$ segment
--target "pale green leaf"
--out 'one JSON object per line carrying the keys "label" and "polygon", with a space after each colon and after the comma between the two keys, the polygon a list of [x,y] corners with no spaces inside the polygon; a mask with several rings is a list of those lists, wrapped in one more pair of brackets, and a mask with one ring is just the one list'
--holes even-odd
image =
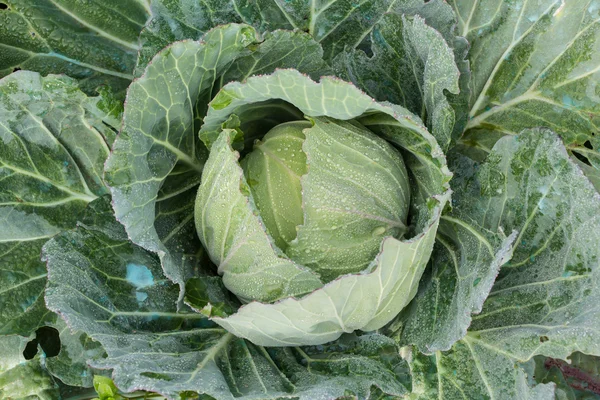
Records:
{"label": "pale green leaf", "polygon": [[107,115],[96,107],[101,98],[89,98],[77,88],[77,81],[63,76],[50,76],[43,78],[36,72],[18,72],[0,80],[0,332],[5,334],[14,333],[28,335],[38,327],[54,319],[54,315],[47,311],[40,295],[45,285],[46,267],[39,261],[41,246],[52,236],[75,225],[78,215],[90,201],[107,191],[102,179],[103,164],[109,152],[106,135],[110,130],[102,121]]}
{"label": "pale green leaf", "polygon": [[500,0],[451,1],[459,17],[459,31],[471,42],[470,59],[473,71],[471,83],[473,97],[470,117],[462,143],[471,156],[481,160],[500,136],[518,134],[522,129],[541,126],[551,129],[561,136],[570,154],[583,160],[589,168],[589,175],[596,183],[600,166],[600,139],[598,135],[600,106],[597,85],[600,73],[600,2],[596,0],[573,1],[553,0],[507,2]]}
{"label": "pale green leaf", "polygon": [[337,339],[344,332],[352,332],[359,329],[370,331],[382,327],[408,303],[415,295],[418,281],[430,255],[437,226],[436,219],[429,228],[411,242],[403,242],[389,237],[383,242],[381,254],[377,258],[374,272],[362,275],[348,275],[334,281],[300,299],[288,298],[274,304],[266,304],[253,302],[240,308],[237,313],[225,318],[214,317],[213,320],[237,336],[244,337],[257,344],[272,346],[291,346],[299,344],[321,344]]}
{"label": "pale green leaf", "polygon": [[285,251],[293,260],[316,271],[325,283],[350,273],[358,273],[368,268],[379,251],[382,240],[387,237],[403,238],[407,230],[407,220],[410,201],[410,184],[404,163],[400,155],[390,144],[358,124],[324,117],[314,117],[313,127],[304,131],[305,139],[302,148],[306,154],[308,171],[302,178],[302,205],[298,208],[304,212],[304,217],[296,229],[297,237]]}
{"label": "pale green leaf", "polygon": [[270,302],[292,296],[301,296],[322,286],[319,277],[307,268],[286,258],[280,257],[271,238],[267,235],[263,224],[258,218],[255,203],[247,197],[250,190],[243,176],[243,172],[238,162],[238,156],[231,147],[232,137],[237,133],[232,130],[224,130],[213,145],[203,173],[203,181],[199,188],[194,212],[198,235],[223,278],[223,284],[243,301],[255,300]]}
{"label": "pale green leaf", "polygon": [[83,331],[106,348],[107,358],[90,361],[93,366],[112,369],[114,382],[121,391],[147,390],[173,398],[185,390],[209,395],[219,399],[269,399],[292,397],[307,400],[319,398],[338,398],[348,390],[365,399],[374,385],[393,396],[407,394],[407,364],[401,359],[394,341],[378,334],[360,336],[348,335],[330,345],[301,348],[268,349],[257,346],[231,335],[202,316],[184,307],[178,311],[175,305],[180,289],[164,277],[160,263],[155,255],[129,242],[123,227],[114,219],[108,199],[104,198],[92,204],[96,214],[87,215],[76,230],[62,233],[47,243],[43,251],[49,267],[49,283],[45,298],[50,308],[60,312],[72,329]]}
{"label": "pale green leaf", "polygon": [[304,120],[297,120],[280,124],[270,130],[261,138],[252,145],[252,149],[239,161],[249,187],[255,204],[265,228],[277,247],[285,251],[290,243],[297,235],[297,227],[304,222],[303,203],[303,195],[301,179],[307,172],[307,155],[303,150],[307,129],[313,126],[311,122]]}
{"label": "pale green leaf", "polygon": [[51,73],[64,73],[79,80],[81,88],[89,93],[101,85],[107,84],[119,91],[125,90],[131,79],[139,48],[138,37],[149,16],[149,11],[141,1],[131,0],[87,1],[77,0],[6,0],[2,2],[9,7],[0,11],[0,76],[4,76],[18,69],[38,71],[44,75]]}
{"label": "pale green leaf", "polygon": [[14,335],[4,336],[0,339],[0,354],[3,354],[0,358],[0,373],[4,373],[16,367],[22,362],[26,361],[22,354],[29,340],[28,338]]}

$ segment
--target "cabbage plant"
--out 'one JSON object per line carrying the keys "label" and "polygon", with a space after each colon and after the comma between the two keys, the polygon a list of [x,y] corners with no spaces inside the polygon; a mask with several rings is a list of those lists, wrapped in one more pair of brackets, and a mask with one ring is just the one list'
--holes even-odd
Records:
{"label": "cabbage plant", "polygon": [[600,248],[599,139],[600,4],[599,0],[379,0],[353,1],[257,0],[124,0],[103,2],[72,0],[0,0],[0,399],[120,399],[124,398],[281,399],[600,399],[598,368],[600,352]]}

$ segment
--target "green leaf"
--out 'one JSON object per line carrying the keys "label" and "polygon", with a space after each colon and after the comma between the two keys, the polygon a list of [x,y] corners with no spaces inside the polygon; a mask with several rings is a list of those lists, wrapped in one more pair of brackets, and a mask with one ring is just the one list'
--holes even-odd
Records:
{"label": "green leaf", "polygon": [[371,33],[371,50],[374,55],[370,58],[361,50],[353,50],[342,53],[334,60],[334,66],[339,75],[347,80],[351,80],[373,97],[380,101],[389,101],[403,106],[421,117],[443,148],[447,149],[455,135],[455,125],[458,121],[453,108],[446,96],[446,92],[459,94],[459,72],[453,51],[439,32],[427,25],[424,19],[418,16],[410,18],[404,15],[386,14]]}
{"label": "green leaf", "polygon": [[93,382],[94,388],[98,394],[99,400],[118,400],[122,398],[118,393],[118,390],[111,379],[107,377],[101,376],[95,376]]}
{"label": "green leaf", "polygon": [[[322,22],[315,23],[312,29],[316,32],[319,25],[334,25],[340,17],[349,18],[353,21],[360,18],[358,10],[352,15],[343,16],[341,12],[348,11],[352,14],[357,5],[352,5],[342,2],[336,5],[332,2],[316,15],[315,9],[312,14],[308,3],[304,1],[285,2],[270,0],[262,0],[250,2],[239,0],[232,1],[218,0],[209,0],[201,2],[190,0],[153,0],[151,6],[152,13],[150,21],[142,31],[140,37],[142,47],[136,68],[136,75],[139,76],[155,54],[168,45],[179,40],[190,39],[198,40],[208,31],[220,25],[230,23],[245,23],[252,26],[260,33],[278,35],[284,33],[277,30],[283,29],[299,33],[303,31],[308,32],[309,18],[313,15]],[[365,5],[363,9],[377,8],[376,15],[381,16],[387,6],[388,0],[376,0],[376,7],[371,4]],[[345,30],[350,35],[361,34],[361,31],[351,30],[340,21],[340,27],[332,26],[337,31]],[[363,21],[368,26],[372,25],[368,16]],[[324,34],[323,29],[319,29],[320,34]],[[341,52],[341,46],[336,50]]]}
{"label": "green leaf", "polygon": [[266,233],[263,224],[257,217],[256,205],[246,197],[250,192],[238,160],[239,155],[234,152],[231,146],[232,137],[238,133],[233,130],[224,130],[211,148],[211,152],[203,174],[203,181],[199,188],[194,211],[198,235],[212,259],[218,266],[218,271],[223,277],[223,284],[244,302],[255,300],[270,302],[292,296],[301,296],[322,286],[322,282],[317,275],[307,268],[279,255],[271,239]]}
{"label": "green leaf", "polygon": [[[431,388],[441,387],[441,393],[457,392],[458,382],[472,382],[459,387],[480,391],[466,394],[468,398],[492,397],[510,399],[518,393],[522,372],[519,364],[538,354],[564,359],[575,350],[599,355],[598,306],[600,292],[598,285],[600,249],[597,245],[599,237],[600,196],[568,155],[561,140],[547,129],[527,130],[515,137],[506,137],[497,142],[486,161],[470,173],[467,161],[455,170],[468,172],[453,187],[456,192],[455,210],[473,210],[471,225],[458,220],[452,221],[457,228],[469,228],[472,234],[487,238],[501,227],[504,232],[518,231],[512,258],[501,270],[480,314],[473,317],[468,334],[447,352],[437,352],[432,356],[438,372],[428,378]],[[408,323],[408,338],[415,340],[417,314]],[[440,296],[441,307],[434,303],[429,306],[443,310],[432,315],[444,314],[447,300]],[[460,284],[468,285],[470,280],[463,278]],[[478,196],[481,201],[469,206]],[[417,301],[427,301],[421,296]],[[449,326],[453,319],[446,319]]]}
{"label": "green leaf", "polygon": [[[319,84],[293,70],[279,70],[271,75],[250,78],[244,83],[229,83],[215,96],[199,135],[209,145],[222,125],[231,118],[232,114],[244,115],[251,121],[253,116],[246,110],[255,110],[258,104],[261,108],[277,110],[284,101],[295,106],[306,116],[313,117],[324,115],[342,120],[355,119],[373,132],[406,151],[405,163],[414,182],[412,208],[414,229],[403,242],[390,237],[383,241],[381,253],[368,269],[369,273],[345,276],[300,299],[289,298],[274,304],[250,303],[228,318],[213,318],[216,322],[238,335],[261,345],[319,344],[336,339],[344,332],[351,332],[357,329],[372,330],[382,327],[410,301],[416,292],[417,283],[429,258],[441,209],[447,201],[446,184],[449,177],[443,154],[434,139],[420,124],[419,119],[401,107],[387,106],[377,103],[349,83],[333,78],[322,78]],[[227,220],[234,221],[238,208],[228,211],[226,200],[214,199],[219,210],[216,215],[207,213],[210,217],[219,219],[219,227],[230,234],[221,237],[219,242],[206,245],[208,252],[217,264],[229,257],[229,252],[241,257],[254,243],[242,240],[235,229],[227,232]],[[226,184],[242,195],[246,182],[232,172]],[[229,287],[230,275],[245,273],[231,262],[231,269],[223,268],[225,286]],[[288,322],[288,312],[303,323],[293,325]],[[199,191],[210,190],[212,180],[205,180]],[[253,268],[269,272],[262,263],[257,263]],[[272,290],[262,285],[248,285],[253,289]],[[245,279],[232,279],[237,284],[243,284]],[[197,224],[201,227],[204,222],[201,214]],[[218,186],[226,186],[225,181],[221,179]],[[365,296],[356,296],[357,291],[362,291]],[[212,150],[209,159],[216,157]],[[213,160],[215,166],[223,164]],[[234,156],[230,154],[232,164]]]}
{"label": "green leaf", "polygon": [[233,313],[240,306],[239,302],[232,298],[230,294],[224,286],[220,277],[214,276],[203,276],[189,279],[186,283],[185,303],[197,312],[201,313],[208,317],[215,316],[219,316],[224,317]]}
{"label": "green leaf", "polygon": [[59,336],[61,348],[58,355],[46,359],[45,364],[46,368],[51,375],[68,385],[76,387],[91,387],[95,375],[106,372],[93,369],[87,364],[92,360],[98,359],[104,356],[105,353],[100,343],[92,340],[84,333],[80,331],[76,332],[71,332],[71,330],[63,320],[59,318],[52,326],[59,331]]}
{"label": "green leaf", "polygon": [[290,243],[297,235],[297,226],[302,225],[304,219],[301,177],[307,173],[307,154],[303,151],[307,130],[313,126],[311,122],[303,120],[285,122],[271,129],[261,138],[254,143],[240,163],[257,209],[260,214],[263,225],[277,247],[285,251]]}
{"label": "green leaf", "polygon": [[478,223],[479,213],[485,212],[481,202],[473,201],[473,192],[459,192],[454,193],[453,201],[457,203],[468,196],[470,200],[461,203],[464,207],[454,207],[452,213],[442,216],[433,252],[430,261],[430,266],[425,272],[419,286],[419,292],[411,303],[387,329],[387,335],[396,336],[403,344],[414,344],[420,351],[428,354],[440,350],[447,350],[458,340],[464,337],[471,322],[472,315],[480,312],[502,265],[511,258],[517,231],[506,237],[501,230],[489,231]]}
{"label": "green leaf", "polygon": [[259,43],[254,29],[248,26],[231,24],[217,28],[206,34],[201,42],[187,41],[175,43],[157,55],[142,77],[134,82],[129,89],[122,130],[106,165],[106,177],[111,186],[117,218],[124,224],[132,241],[145,248],[158,253],[167,276],[183,288],[185,280],[192,276],[201,256],[193,221],[193,204],[203,166],[206,159],[206,149],[196,136],[214,90],[218,89],[225,79],[241,79],[255,73],[270,73],[276,68],[295,66],[308,73],[318,75],[329,69],[321,59],[322,49],[305,33],[277,32],[266,36],[264,41]]}
{"label": "green leaf", "polygon": [[600,103],[596,88],[600,67],[600,4],[597,0],[581,1],[544,0],[535,2],[522,0],[511,2],[495,0],[484,3],[470,0],[451,2],[459,16],[459,31],[471,42],[470,59],[473,70],[471,82],[473,98],[467,130],[462,142],[470,156],[480,160],[490,151],[491,145],[502,136],[518,134],[522,129],[541,126],[550,128],[561,136],[571,155],[580,159],[589,167],[588,175],[597,182],[600,165],[600,138],[597,134],[599,126]]}
{"label": "green leaf", "polygon": [[0,399],[13,400],[27,399],[56,400],[60,398],[57,386],[53,379],[43,367],[40,356],[37,356],[30,360],[26,360],[23,356],[23,352],[29,339],[18,336],[0,336]]}
{"label": "green leaf", "polygon": [[449,352],[437,352],[433,355],[429,356],[416,352],[411,362],[411,369],[413,380],[413,398],[420,400],[429,400],[433,399],[446,400],[479,399],[514,400],[543,400],[554,399],[554,384],[541,384],[531,387],[528,383],[527,376],[515,360],[505,357],[486,347],[466,340],[457,342]]}
{"label": "green leaf", "polygon": [[193,0],[150,0],[151,18],[140,34],[140,50],[135,71],[136,76],[141,76],[153,57],[164,48],[177,41],[188,39],[198,40],[211,29],[222,24],[244,22],[237,12],[234,2],[222,0],[212,0],[200,2]]}
{"label": "green leaf", "polygon": [[[509,230],[503,223],[502,217],[494,214],[503,210],[493,210],[489,205],[491,196],[496,196],[506,192],[506,188],[483,189],[477,175],[479,166],[471,160],[453,153],[450,157],[450,166],[456,173],[450,184],[454,190],[452,201],[453,209],[442,216],[430,264],[421,281],[418,293],[411,305],[388,327],[388,334],[396,337],[404,344],[413,344],[422,352],[429,354],[439,350],[448,350],[454,342],[464,337],[471,322],[471,315],[480,313],[484,302],[489,293],[502,265],[509,261],[512,256],[516,238],[521,227],[516,226]],[[521,185],[525,191],[526,182]]]}
{"label": "green leaf", "polygon": [[534,357],[533,362],[529,363],[533,369],[532,373],[536,382],[545,383],[554,382],[556,385],[557,399],[562,400],[595,400],[600,399],[600,358],[577,352],[569,356],[569,362],[541,356]]}
{"label": "green leaf", "polygon": [[102,123],[107,115],[96,107],[101,98],[89,98],[77,89],[77,82],[64,76],[50,76],[43,78],[36,72],[18,72],[2,79],[0,86],[0,334],[16,333],[27,336],[38,327],[54,320],[54,315],[48,312],[40,295],[44,288],[46,279],[46,268],[39,260],[42,244],[60,231],[74,226],[78,215],[90,201],[107,191],[101,178],[103,165],[109,151],[105,135],[110,130]]}
{"label": "green leaf", "polygon": [[[158,55],[148,67],[143,77],[129,87],[122,131],[115,143],[113,151],[106,164],[106,178],[111,186],[116,216],[125,226],[132,241],[147,249],[158,253],[164,265],[166,276],[183,286],[185,279],[190,277],[195,260],[190,260],[189,254],[194,254],[197,242],[193,237],[193,215],[188,207],[192,199],[191,195],[198,184],[205,159],[205,151],[194,135],[199,126],[215,80],[214,68],[219,76],[234,59],[244,53],[246,46],[254,42],[246,36],[252,32],[252,28],[239,25],[228,25],[208,33],[203,42],[184,41],[173,44]],[[179,211],[161,228],[162,238],[155,227],[156,204],[174,197],[180,205]]]}
{"label": "green leaf", "polygon": [[133,78],[132,74],[139,48],[138,36],[149,16],[149,12],[142,1],[132,0],[101,2],[95,1],[83,3],[77,0],[4,0],[8,8],[0,11],[0,77],[7,75],[16,68],[37,71],[44,75],[51,73],[64,73],[80,81],[80,87],[89,94],[101,85],[108,85],[119,91],[124,90]]}
{"label": "green leaf", "polygon": [[92,204],[97,214],[90,213],[77,229],[59,234],[44,246],[44,256],[48,262],[49,278],[46,300],[51,310],[59,311],[72,329],[81,330],[106,348],[107,358],[90,362],[93,366],[113,369],[113,381],[121,391],[148,390],[173,398],[183,391],[208,394],[218,399],[272,399],[291,396],[302,399],[336,398],[351,390],[361,397],[367,397],[373,385],[392,395],[406,395],[407,365],[400,357],[395,342],[381,335],[348,335],[336,342],[323,346],[299,348],[266,349],[237,338],[210,322],[201,314],[191,313],[184,306],[178,312],[175,305],[180,290],[163,276],[159,261],[155,255],[129,242],[123,228],[113,217],[108,199],[104,198]]}
{"label": "green leaf", "polygon": [[[293,2],[282,7],[292,15],[290,22],[294,28],[307,30],[325,49],[325,59],[331,60],[346,47],[354,48],[358,46],[369,33],[375,24],[391,9],[395,6],[396,1],[384,0],[369,0],[361,2],[356,2],[345,0],[335,0],[333,1]],[[277,0],[270,0],[277,3]],[[292,18],[296,18],[295,22]]]}
{"label": "green leaf", "polygon": [[260,45],[252,49],[252,53],[238,57],[221,77],[217,88],[221,88],[224,84],[234,81],[245,81],[249,76],[272,73],[276,68],[293,68],[315,79],[328,75],[333,75],[332,71],[323,58],[323,48],[311,36],[302,32],[278,30],[264,34],[264,39]]}
{"label": "green leaf", "polygon": [[478,174],[482,194],[489,197],[488,224],[497,224],[507,231],[519,231],[512,259],[502,269],[480,315],[474,316],[469,335],[485,343],[526,360],[533,355],[540,354],[563,359],[576,350],[591,354],[600,354],[600,333],[597,329],[599,316],[596,306],[600,300],[598,288],[600,249],[597,245],[600,213],[600,196],[579,169],[568,157],[560,140],[547,130],[524,131],[519,137],[502,139],[495,147],[493,152]]}
{"label": "green leaf", "polygon": [[399,7],[394,0],[369,0],[358,3],[342,0],[308,2],[303,0],[284,1],[278,0],[260,0],[251,2],[243,0],[226,1],[222,0],[210,0],[199,3],[191,0],[173,0],[169,1],[155,0],[151,4],[152,16],[147,28],[142,31],[141,38],[142,48],[137,72],[139,73],[158,51],[169,44],[182,39],[199,39],[204,33],[218,25],[226,23],[247,23],[261,32],[271,32],[281,29],[303,31],[307,32],[325,48],[325,59],[331,60],[347,46],[357,47],[369,33],[372,28],[390,8]]}

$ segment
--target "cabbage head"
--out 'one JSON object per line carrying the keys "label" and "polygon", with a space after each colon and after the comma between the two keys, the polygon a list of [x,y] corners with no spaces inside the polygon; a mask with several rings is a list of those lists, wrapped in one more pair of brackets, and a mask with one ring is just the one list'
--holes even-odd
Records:
{"label": "cabbage head", "polygon": [[420,278],[431,253],[440,212],[447,198],[447,172],[441,150],[416,117],[401,107],[378,103],[348,83],[325,76],[318,84],[295,70],[279,70],[270,75],[253,77],[242,83],[236,82],[225,86],[212,101],[199,136],[210,150],[197,194],[194,213],[198,236],[227,288],[245,305],[231,316],[215,316],[213,320],[235,334],[262,345],[321,344],[358,329],[368,331],[381,328],[400,312],[415,295]]}

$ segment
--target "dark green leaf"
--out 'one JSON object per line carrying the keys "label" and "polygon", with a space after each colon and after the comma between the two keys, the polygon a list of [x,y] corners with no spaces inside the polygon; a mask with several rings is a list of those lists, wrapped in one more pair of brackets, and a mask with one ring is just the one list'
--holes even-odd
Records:
{"label": "dark green leaf", "polygon": [[[480,314],[473,317],[468,333],[447,352],[437,351],[428,361],[438,371],[424,378],[434,398],[480,398],[511,399],[523,392],[523,373],[519,364],[538,354],[564,359],[575,349],[590,354],[600,354],[600,341],[598,304],[600,300],[598,260],[600,256],[598,221],[600,214],[600,196],[579,169],[570,159],[560,139],[548,130],[526,130],[518,136],[500,139],[485,162],[479,166],[467,161],[455,165],[462,174],[453,187],[456,193],[453,213],[442,217],[446,228],[440,229],[441,237],[464,249],[480,247],[480,251],[470,251],[452,264],[436,260],[430,277],[415,300],[403,332],[404,340],[435,349],[443,336],[458,331],[455,325],[465,328],[471,312],[478,312],[486,290],[470,289],[476,283],[464,267],[471,257],[475,258],[489,250],[490,257],[503,232],[518,231],[511,260],[501,270]],[[467,303],[476,307],[464,309],[464,293],[475,293]],[[483,284],[495,275],[493,267],[477,285]],[[538,390],[547,393],[548,387],[542,387]],[[457,336],[447,336],[448,343]],[[418,338],[417,331],[425,333]]]}
{"label": "dark green leaf", "polygon": [[52,236],[75,225],[78,215],[91,200],[108,191],[101,178],[104,163],[109,151],[107,136],[112,131],[103,122],[108,116],[96,106],[101,98],[89,98],[77,88],[77,82],[64,76],[50,76],[43,78],[36,72],[18,72],[2,79],[0,83],[0,333],[6,334],[15,333],[27,336],[38,327],[54,320],[54,315],[48,312],[40,295],[44,288],[46,279],[46,267],[39,261],[41,247]]}
{"label": "dark green leaf", "polygon": [[49,373],[64,383],[76,387],[91,387],[94,375],[100,373],[106,372],[95,370],[88,365],[90,361],[98,359],[105,355],[104,351],[99,342],[94,341],[81,331],[77,332],[71,332],[71,330],[63,320],[59,318],[52,326],[59,331],[60,346],[60,352],[55,356],[46,359],[46,367]]}
{"label": "dark green leaf", "polygon": [[533,362],[529,363],[533,369],[532,374],[536,382],[545,383],[553,382],[556,384],[557,400],[596,400],[600,399],[600,358],[577,352],[569,356],[569,362],[561,360],[540,356],[534,357]]}
{"label": "dark green leaf", "polygon": [[385,14],[370,34],[370,51],[374,54],[370,57],[361,49],[350,49],[338,55],[333,62],[336,72],[346,80],[350,80],[377,100],[402,105],[421,117],[440,144],[445,149],[449,146],[451,141],[461,135],[466,121],[468,94],[468,67],[464,60],[466,46],[463,39],[456,36],[454,32],[455,17],[450,6],[437,0],[425,4],[420,0],[401,3],[395,8],[396,13]]}
{"label": "dark green leaf", "polygon": [[500,0],[482,2],[475,0],[453,0],[452,4],[457,12],[459,21],[459,32],[472,43],[469,57],[473,71],[471,82],[472,104],[463,144],[471,157],[481,160],[500,136],[518,134],[522,129],[543,126],[551,129],[563,138],[571,156],[583,160],[585,173],[597,184],[600,166],[600,138],[598,134],[600,107],[597,85],[600,72],[600,5],[596,0],[582,1],[547,0],[534,1],[520,0],[508,2]]}
{"label": "dark green leaf", "polygon": [[98,86],[106,84],[118,91],[124,90],[130,82],[139,48],[138,36],[150,14],[145,1],[131,0],[86,1],[78,0],[3,0],[8,8],[0,11],[0,77],[7,75],[17,69],[37,71],[45,75],[51,73],[64,73],[79,80],[81,88],[88,93],[93,92]]}

